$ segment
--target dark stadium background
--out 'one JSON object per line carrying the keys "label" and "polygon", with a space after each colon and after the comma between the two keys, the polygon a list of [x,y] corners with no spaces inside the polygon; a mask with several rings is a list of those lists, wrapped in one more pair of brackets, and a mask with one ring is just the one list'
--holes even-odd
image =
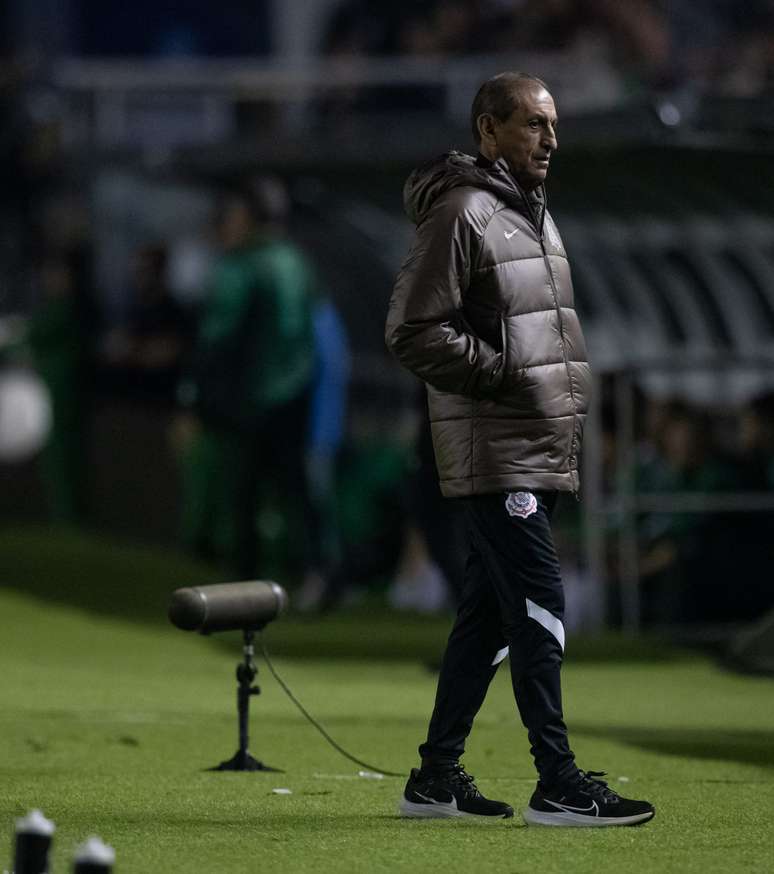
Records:
{"label": "dark stadium background", "polygon": [[[84,512],[69,523],[98,536],[178,550],[181,480],[168,432],[176,414],[171,395],[154,395],[103,365],[106,340],[128,313],[132,254],[141,244],[167,247],[169,288],[192,318],[206,290],[212,213],[222,187],[257,173],[274,173],[287,184],[293,204],[292,235],[314,259],[345,324],[352,354],[346,434],[339,460],[342,523],[372,514],[371,527],[392,531],[369,548],[385,550],[384,560],[351,586],[382,598],[394,575],[409,510],[404,489],[421,414],[415,383],[398,369],[383,347],[382,328],[391,283],[412,234],[401,207],[401,185],[412,166],[452,147],[470,151],[467,111],[479,81],[505,68],[531,71],[548,81],[560,111],[560,148],[549,182],[550,205],[567,247],[598,384],[585,450],[583,503],[564,510],[559,533],[574,626],[579,630],[669,628],[682,637],[722,643],[774,605],[771,576],[774,512],[774,9],[769,1],[700,0],[421,2],[367,3],[361,0],[90,3],[83,0],[10,0],[0,12],[0,309],[3,369],[30,368],[21,337],[40,304],[40,267],[48,252],[65,253],[80,293],[90,367],[74,426],[84,444]],[[39,452],[0,462],[0,526],[45,525],[52,519]],[[274,571],[293,588],[292,523],[268,520],[262,529]]]}

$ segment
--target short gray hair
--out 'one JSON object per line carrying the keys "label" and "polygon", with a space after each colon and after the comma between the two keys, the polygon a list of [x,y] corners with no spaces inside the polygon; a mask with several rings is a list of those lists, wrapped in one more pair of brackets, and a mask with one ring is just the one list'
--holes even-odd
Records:
{"label": "short gray hair", "polygon": [[478,118],[484,114],[490,114],[502,122],[506,121],[519,104],[519,95],[527,85],[537,85],[548,90],[546,83],[537,77],[525,73],[509,71],[498,74],[484,82],[479,89],[474,99],[471,110],[471,126],[475,142],[479,144],[481,139],[478,127]]}

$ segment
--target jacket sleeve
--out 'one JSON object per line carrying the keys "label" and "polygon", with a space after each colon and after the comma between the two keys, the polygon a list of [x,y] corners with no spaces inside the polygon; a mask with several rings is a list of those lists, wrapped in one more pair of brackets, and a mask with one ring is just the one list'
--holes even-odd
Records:
{"label": "jacket sleeve", "polygon": [[478,247],[475,230],[458,197],[441,197],[417,229],[416,239],[398,276],[389,305],[385,337],[389,349],[406,368],[438,390],[476,397],[489,396],[497,390],[502,379],[503,356],[470,330],[462,313],[463,297],[469,281],[473,251]]}

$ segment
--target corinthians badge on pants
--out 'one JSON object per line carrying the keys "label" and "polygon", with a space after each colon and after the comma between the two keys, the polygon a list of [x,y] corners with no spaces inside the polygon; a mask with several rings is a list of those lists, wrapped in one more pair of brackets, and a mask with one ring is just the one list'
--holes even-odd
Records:
{"label": "corinthians badge on pants", "polygon": [[537,511],[537,500],[534,494],[530,492],[512,492],[507,495],[505,506],[507,511],[510,516],[517,516],[522,518],[526,518]]}

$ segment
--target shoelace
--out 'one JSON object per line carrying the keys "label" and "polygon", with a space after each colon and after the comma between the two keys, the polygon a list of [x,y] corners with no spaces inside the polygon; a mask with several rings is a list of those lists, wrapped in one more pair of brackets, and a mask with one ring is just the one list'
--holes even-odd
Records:
{"label": "shoelace", "polygon": [[580,771],[580,788],[592,795],[596,795],[605,801],[618,801],[619,797],[613,790],[609,788],[608,783],[600,778],[607,776],[606,772],[586,771]]}
{"label": "shoelace", "polygon": [[474,781],[474,777],[466,772],[464,767],[458,763],[451,766],[448,770],[438,775],[438,779],[460,788],[464,794],[470,797],[480,794],[478,789]]}

